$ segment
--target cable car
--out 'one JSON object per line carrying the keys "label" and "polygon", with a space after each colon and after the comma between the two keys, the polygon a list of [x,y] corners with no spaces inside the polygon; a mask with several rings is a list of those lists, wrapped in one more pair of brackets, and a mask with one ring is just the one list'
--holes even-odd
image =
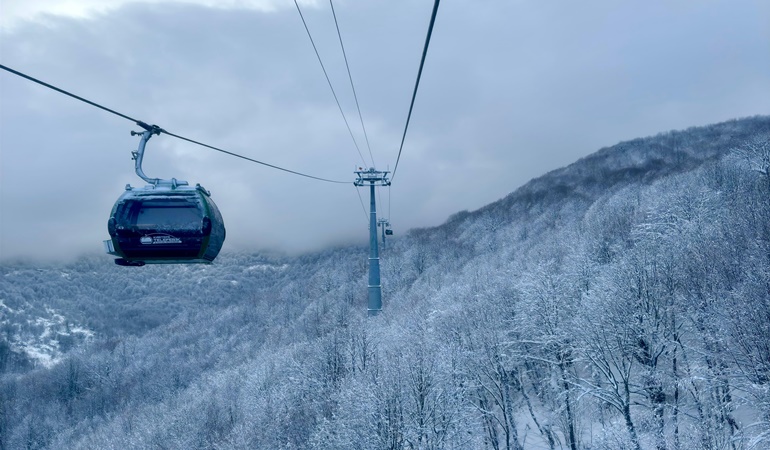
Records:
{"label": "cable car", "polygon": [[385,230],[385,235],[389,235],[387,236],[393,235],[393,230],[388,228],[388,229]]}
{"label": "cable car", "polygon": [[136,174],[150,184],[142,188],[135,188],[128,185],[113,207],[108,222],[108,232],[111,239],[104,241],[105,252],[118,257],[115,264],[126,266],[141,266],[152,263],[180,264],[197,263],[209,264],[215,259],[222,247],[226,234],[222,216],[208,191],[198,184],[193,188],[185,181],[175,180],[150,179],[144,175],[141,166],[145,145],[151,136],[160,132],[160,128],[148,126],[146,132],[134,133],[143,135],[138,151],[132,153],[136,162]]}

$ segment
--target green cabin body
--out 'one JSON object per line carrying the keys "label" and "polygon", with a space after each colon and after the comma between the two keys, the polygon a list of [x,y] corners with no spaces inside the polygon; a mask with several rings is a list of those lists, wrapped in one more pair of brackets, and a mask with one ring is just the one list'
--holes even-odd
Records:
{"label": "green cabin body", "polygon": [[129,185],[113,206],[108,223],[108,231],[111,239],[104,242],[106,252],[119,258],[114,261],[119,265],[138,266],[146,264],[211,263],[221,250],[226,234],[222,217],[209,192],[199,185],[193,188],[186,186],[149,185],[143,188],[133,188]]}

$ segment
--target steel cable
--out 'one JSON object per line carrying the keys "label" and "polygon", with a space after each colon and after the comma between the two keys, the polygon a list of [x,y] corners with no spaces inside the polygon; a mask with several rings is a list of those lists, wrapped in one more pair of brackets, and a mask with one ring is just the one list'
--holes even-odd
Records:
{"label": "steel cable", "polygon": [[307,34],[309,38],[323,72],[329,86],[331,90],[336,103],[355,146],[357,151],[363,162],[366,166],[366,161],[362,154],[345,115],[327,72],[321,58],[314,40],[313,39],[311,33],[300,8],[296,0],[294,0],[295,5],[299,14]]}
{"label": "steel cable", "polygon": [[[1,64],[0,68],[6,71],[53,90],[123,118],[131,121],[145,129],[149,129],[156,126],[151,126],[142,121],[138,120],[92,101],[55,86]],[[268,167],[300,176],[321,181],[340,184],[349,184],[349,182],[333,180],[315,176],[295,171],[261,161],[238,154],[169,132],[159,127],[155,127],[160,131],[170,136],[207,148]]]}
{"label": "steel cable", "polygon": [[398,166],[409,124],[413,109],[426,57],[431,37],[440,0],[435,0],[433,9],[423,50],[420,64],[414,88],[409,110],[396,162],[391,177],[391,183],[395,175],[398,167]]}
{"label": "steel cable", "polygon": [[350,83],[358,113],[365,139],[372,163],[372,167],[376,167],[376,165],[372,152],[367,132],[365,127],[357,94],[353,81],[345,49],[333,3],[333,0],[330,0],[330,4],[333,15],[338,36],[344,59]]}

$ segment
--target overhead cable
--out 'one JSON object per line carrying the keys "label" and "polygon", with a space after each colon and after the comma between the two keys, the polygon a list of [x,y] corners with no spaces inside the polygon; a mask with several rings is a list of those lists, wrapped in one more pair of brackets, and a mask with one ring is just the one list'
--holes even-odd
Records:
{"label": "overhead cable", "polygon": [[217,151],[239,158],[275,169],[308,178],[331,183],[342,184],[350,184],[350,181],[341,181],[328,179],[299,172],[284,168],[238,154],[216,147],[203,143],[181,136],[169,132],[165,130],[161,129],[162,132],[170,136]]}
{"label": "overhead cable", "polygon": [[361,111],[359,102],[357,96],[352,77],[345,49],[333,3],[333,0],[330,0],[330,4],[333,15],[338,36],[344,59],[351,87],[355,101],[360,121],[372,163],[372,167],[376,167],[376,164],[373,155]]}
{"label": "overhead cable", "polygon": [[369,223],[369,212],[367,211],[362,198],[359,190],[356,186],[356,191],[358,195],[363,211],[365,215],[364,217],[367,224]]}
{"label": "overhead cable", "polygon": [[46,87],[53,90],[81,101],[118,116],[134,122],[138,124],[138,120],[91,101],[62,89],[20,72],[4,65],[0,64],[0,68],[21,77]]}
{"label": "overhead cable", "polygon": [[414,88],[409,110],[396,162],[393,172],[391,175],[391,182],[396,174],[405,139],[413,109],[418,88],[430,41],[440,0],[435,0],[431,18],[427,33],[420,64]]}
{"label": "overhead cable", "polygon": [[350,184],[346,181],[338,181],[314,176],[284,168],[238,154],[216,147],[191,139],[169,132],[162,128],[152,125],[148,125],[144,122],[106,107],[40,80],[0,64],[0,68],[6,71],[76,99],[120,117],[131,121],[143,128],[148,130],[152,128],[173,137],[204,147],[214,150],[255,163],[278,170],[304,177],[326,182],[342,184]]}
{"label": "overhead cable", "polygon": [[295,5],[314,50],[328,84],[330,88],[341,115],[352,139],[355,147],[364,164],[367,165],[366,161],[354,136],[340,103],[321,58],[303,14],[296,0],[294,0]]}

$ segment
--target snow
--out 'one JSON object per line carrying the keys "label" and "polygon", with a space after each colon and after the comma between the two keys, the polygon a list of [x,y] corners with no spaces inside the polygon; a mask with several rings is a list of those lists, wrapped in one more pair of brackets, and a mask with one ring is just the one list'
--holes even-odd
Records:
{"label": "snow", "polygon": [[[85,336],[87,338],[91,338],[95,336],[94,332],[83,327],[77,326],[70,326],[70,333],[68,334],[81,334]],[[67,334],[65,333],[59,333],[62,334]]]}
{"label": "snow", "polygon": [[[43,367],[49,368],[61,361],[64,355],[60,347],[59,338],[65,336],[78,335],[80,339],[90,339],[94,337],[94,332],[84,327],[70,323],[63,314],[50,307],[45,306],[42,313],[32,313],[37,310],[31,304],[27,303],[24,308],[12,309],[0,299],[0,309],[17,316],[15,319],[2,321],[5,323],[17,323],[10,335],[10,346],[16,352],[24,354],[30,359]],[[27,326],[17,326],[23,323]],[[62,276],[66,279],[70,278]]]}
{"label": "snow", "polygon": [[10,313],[14,313],[17,312],[13,309],[7,306],[1,298],[0,300],[0,309],[4,309],[8,311]]}
{"label": "snow", "polygon": [[32,359],[36,361],[44,367],[49,368],[53,366],[61,360],[61,357],[56,357],[53,355],[56,350],[50,346],[46,345],[37,346],[31,345],[23,345],[20,349]]}
{"label": "snow", "polygon": [[277,265],[267,264],[256,264],[258,265],[253,265],[246,268],[244,272],[256,271],[260,271],[275,270],[282,271],[288,268],[288,264]]}

